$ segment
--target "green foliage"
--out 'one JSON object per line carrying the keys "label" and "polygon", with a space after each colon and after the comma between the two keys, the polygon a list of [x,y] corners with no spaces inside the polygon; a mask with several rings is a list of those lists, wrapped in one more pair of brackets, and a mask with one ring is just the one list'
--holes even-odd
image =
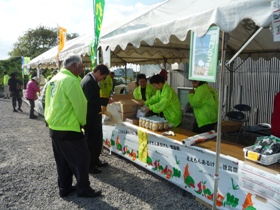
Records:
{"label": "green foliage", "polygon": [[[31,57],[31,60],[32,59],[45,52],[55,46],[57,46],[57,28],[49,28],[44,26],[40,26],[35,29],[30,29],[24,33],[24,35],[19,37],[17,42],[14,43],[14,47],[12,51],[8,54],[11,56],[18,56]],[[78,37],[78,33],[73,33],[71,34],[67,34],[67,39],[69,40]]]}
{"label": "green foliage", "polygon": [[18,73],[18,77],[20,80],[21,76],[21,57],[13,57],[6,60],[0,60],[0,90],[4,89],[3,88],[3,83],[4,71],[8,71],[7,72],[9,76],[12,72],[16,72]]}

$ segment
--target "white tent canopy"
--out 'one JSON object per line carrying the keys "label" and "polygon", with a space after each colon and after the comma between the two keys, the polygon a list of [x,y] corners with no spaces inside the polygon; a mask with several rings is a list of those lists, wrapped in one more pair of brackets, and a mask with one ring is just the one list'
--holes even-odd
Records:
{"label": "white tent canopy", "polygon": [[137,18],[102,36],[98,44],[103,48],[110,46],[112,53],[112,65],[119,63],[136,63],[140,64],[153,63],[161,63],[165,62],[170,63],[188,61],[190,32],[192,31],[199,36],[203,36],[207,31],[211,25],[218,25],[222,31],[229,33],[230,37],[227,43],[229,51],[228,54],[233,55],[259,27],[265,27],[246,48],[242,52],[239,56],[246,58],[249,56],[255,59],[262,57],[268,59],[272,57],[280,57],[279,50],[280,46],[279,42],[274,44],[272,32],[267,28],[271,25],[272,12],[271,1],[265,0],[214,0],[210,1],[200,0],[168,0],[151,9]]}

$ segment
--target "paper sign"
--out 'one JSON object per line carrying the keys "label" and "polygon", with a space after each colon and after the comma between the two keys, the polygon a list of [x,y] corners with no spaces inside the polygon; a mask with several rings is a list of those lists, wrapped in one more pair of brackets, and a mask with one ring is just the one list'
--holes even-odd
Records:
{"label": "paper sign", "polygon": [[147,154],[148,146],[147,148],[148,139],[148,135],[145,131],[144,129],[140,128],[138,130],[138,139],[139,143],[138,154],[138,159],[143,162],[146,163],[147,161]]}
{"label": "paper sign", "polygon": [[258,160],[259,154],[255,152],[249,151],[248,152],[248,157],[247,158],[251,160],[256,161]]}
{"label": "paper sign", "polygon": [[265,171],[255,167],[248,165],[240,160],[238,167],[239,181],[240,186],[243,190],[253,194],[256,194],[270,201],[273,205],[278,206],[280,205],[280,177],[274,174]]}

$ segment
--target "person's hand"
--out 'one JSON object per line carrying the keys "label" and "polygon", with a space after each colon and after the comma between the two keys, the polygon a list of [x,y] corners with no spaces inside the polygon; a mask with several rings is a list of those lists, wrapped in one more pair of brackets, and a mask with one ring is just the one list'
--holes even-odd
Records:
{"label": "person's hand", "polygon": [[110,96],[108,103],[109,104],[113,103],[114,101]]}
{"label": "person's hand", "polygon": [[151,110],[150,109],[149,107],[145,107],[145,113],[147,113]]}
{"label": "person's hand", "polygon": [[191,93],[195,93],[194,89],[192,89],[188,92],[191,94]]}

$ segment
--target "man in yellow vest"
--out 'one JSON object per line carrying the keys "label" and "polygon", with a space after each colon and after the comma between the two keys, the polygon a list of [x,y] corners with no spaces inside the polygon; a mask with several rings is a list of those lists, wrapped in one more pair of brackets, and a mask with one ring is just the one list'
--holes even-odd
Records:
{"label": "man in yellow vest", "polygon": [[9,99],[10,98],[9,85],[8,87],[9,74],[8,76],[7,71],[4,71],[4,76],[3,80],[4,88],[4,99]]}
{"label": "man in yellow vest", "polygon": [[[107,75],[105,79],[99,82],[100,88],[100,97],[103,98],[109,99],[112,91],[113,89],[113,80],[115,73],[113,72],[109,72],[111,73]],[[104,113],[105,114],[107,110],[106,108],[107,108],[106,106],[102,106],[102,113]]]}

